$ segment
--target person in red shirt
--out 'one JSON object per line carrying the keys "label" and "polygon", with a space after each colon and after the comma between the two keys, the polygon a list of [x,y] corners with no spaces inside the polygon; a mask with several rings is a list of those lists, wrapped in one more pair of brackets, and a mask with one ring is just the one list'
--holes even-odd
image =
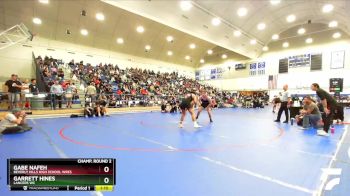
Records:
{"label": "person in red shirt", "polygon": [[143,88],[142,90],[141,88],[141,94],[144,95],[148,95],[148,93],[147,89]]}
{"label": "person in red shirt", "polygon": [[96,85],[100,84],[100,80],[98,80],[97,77],[94,81],[94,82]]}
{"label": "person in red shirt", "polygon": [[132,89],[131,92],[132,95],[136,95],[136,90],[134,89]]}
{"label": "person in red shirt", "polygon": [[122,95],[123,94],[121,90],[119,88],[117,91],[117,95]]}

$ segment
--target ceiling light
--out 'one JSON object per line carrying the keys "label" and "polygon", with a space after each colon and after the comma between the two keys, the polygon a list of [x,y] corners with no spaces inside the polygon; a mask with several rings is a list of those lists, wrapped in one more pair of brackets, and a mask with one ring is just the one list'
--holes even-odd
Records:
{"label": "ceiling light", "polygon": [[313,39],[311,38],[307,38],[305,41],[305,43],[309,44],[313,42]]}
{"label": "ceiling light", "polygon": [[265,46],[261,49],[264,51],[268,51],[270,49],[266,46]]}
{"label": "ceiling light", "polygon": [[166,39],[168,42],[173,42],[173,37],[171,36],[167,36]]}
{"label": "ceiling light", "polygon": [[225,55],[224,53],[221,57],[223,58],[221,59],[226,59],[227,57],[226,53]]}
{"label": "ceiling light", "polygon": [[88,31],[85,29],[81,29],[80,33],[85,36],[89,35],[88,34]]}
{"label": "ceiling light", "polygon": [[338,26],[338,22],[336,21],[331,21],[328,26],[331,28],[337,27]]}
{"label": "ceiling light", "polygon": [[278,40],[279,39],[279,35],[278,34],[274,34],[273,36],[272,34],[272,39],[274,40]]}
{"label": "ceiling light", "polygon": [[49,3],[49,0],[39,0],[40,3],[47,4]]}
{"label": "ceiling light", "polygon": [[237,30],[235,32],[234,30],[234,35],[235,37],[239,37],[241,34],[241,32]]}
{"label": "ceiling light", "polygon": [[341,37],[341,33],[337,32],[335,33],[334,33],[332,37],[336,39]]}
{"label": "ceiling light", "polygon": [[334,8],[335,7],[331,4],[325,4],[322,9],[322,12],[327,13],[331,12]]}
{"label": "ceiling light", "polygon": [[264,23],[260,23],[257,25],[257,29],[260,30],[264,30],[266,28],[266,24]]}
{"label": "ceiling light", "polygon": [[272,5],[276,5],[280,3],[282,1],[280,0],[270,0],[270,2]]}
{"label": "ceiling light", "polygon": [[117,38],[117,43],[119,44],[123,44],[124,42],[123,38]]}
{"label": "ceiling light", "polygon": [[254,39],[252,39],[251,41],[250,39],[250,44],[253,45],[254,45],[258,42]]}
{"label": "ceiling light", "polygon": [[188,56],[185,56],[186,61],[187,60],[190,60],[190,56],[186,55]]}
{"label": "ceiling light", "polygon": [[213,51],[212,50],[208,50],[207,52],[209,55],[213,54]]}
{"label": "ceiling light", "polygon": [[38,25],[42,24],[42,20],[39,18],[33,18],[33,22],[34,24],[38,24]]}
{"label": "ceiling light", "polygon": [[137,30],[138,33],[143,33],[144,31],[144,27],[142,26],[138,26],[136,30]]}
{"label": "ceiling light", "polygon": [[173,54],[173,52],[172,51],[168,51],[167,54],[168,56],[172,56]]}
{"label": "ceiling light", "polygon": [[298,35],[299,33],[300,35],[305,33],[307,31],[303,28],[299,28],[301,29],[298,29],[297,33],[298,31]]}
{"label": "ceiling light", "polygon": [[181,1],[180,4],[181,9],[184,11],[189,11],[193,6],[191,2],[192,1]]}
{"label": "ceiling light", "polygon": [[216,17],[217,18],[213,18],[211,22],[213,24],[211,25],[218,26],[221,22],[221,20],[220,19]]}
{"label": "ceiling light", "polygon": [[289,47],[289,43],[287,42],[285,42],[281,45],[285,48],[288,48]]}
{"label": "ceiling light", "polygon": [[151,48],[151,46],[150,45],[146,45],[145,48],[146,50],[150,50]]}
{"label": "ceiling light", "polygon": [[101,13],[96,13],[96,19],[100,21],[103,21],[105,18],[105,16]]}
{"label": "ceiling light", "polygon": [[196,47],[196,45],[192,43],[192,44],[189,45],[190,50],[191,49],[195,49]]}
{"label": "ceiling light", "polygon": [[200,63],[203,63],[201,64],[205,63],[205,60],[204,59],[200,59]]}
{"label": "ceiling light", "polygon": [[241,17],[246,16],[248,11],[245,7],[242,7],[237,10],[237,15]]}
{"label": "ceiling light", "polygon": [[290,15],[289,15],[286,17],[286,21],[289,23],[294,22],[296,20],[296,16],[292,14]]}

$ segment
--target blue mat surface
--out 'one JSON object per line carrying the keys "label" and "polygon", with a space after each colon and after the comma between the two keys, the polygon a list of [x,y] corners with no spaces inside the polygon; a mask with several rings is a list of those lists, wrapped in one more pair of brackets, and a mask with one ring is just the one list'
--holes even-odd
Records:
{"label": "blue mat surface", "polygon": [[[29,120],[30,124],[34,127],[32,131],[22,134],[2,136],[0,143],[1,162],[0,177],[0,195],[91,195],[87,192],[9,192],[6,183],[6,158],[65,158],[100,157],[117,159],[117,182],[114,192],[103,192],[103,195],[187,195],[191,196],[196,195],[216,196],[221,195],[258,195],[262,196],[275,195],[293,196],[312,195],[321,185],[322,168],[327,168],[337,148],[338,143],[348,126],[337,124],[335,134],[328,137],[318,137],[315,130],[302,131],[295,126],[273,122],[274,116],[269,109],[219,109],[214,111],[214,123],[210,124],[207,114],[203,112],[198,120],[203,127],[195,130],[188,114],[183,129],[178,128],[179,114],[163,114],[156,112],[112,115],[111,117],[91,118],[54,118]],[[339,167],[344,168],[342,178],[344,183],[349,177],[349,158],[347,152],[348,147],[339,148],[339,161],[333,163],[331,167]],[[350,195],[349,188],[341,183],[332,191],[325,192],[325,195]],[[344,146],[348,146],[345,135]]]}

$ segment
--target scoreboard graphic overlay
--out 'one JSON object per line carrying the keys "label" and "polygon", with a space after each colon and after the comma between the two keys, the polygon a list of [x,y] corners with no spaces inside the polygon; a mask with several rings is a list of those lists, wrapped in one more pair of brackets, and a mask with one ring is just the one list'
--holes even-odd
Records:
{"label": "scoreboard graphic overlay", "polygon": [[7,168],[8,176],[7,183],[11,191],[112,191],[115,185],[116,169],[116,160],[111,158],[81,158],[77,159],[7,159]]}

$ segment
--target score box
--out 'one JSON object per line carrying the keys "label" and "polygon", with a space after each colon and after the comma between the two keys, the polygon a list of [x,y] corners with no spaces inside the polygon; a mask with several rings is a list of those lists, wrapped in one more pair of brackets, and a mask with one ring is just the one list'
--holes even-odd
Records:
{"label": "score box", "polygon": [[[80,158],[76,159],[7,159],[8,175],[7,183],[11,190],[45,190],[45,188],[60,187],[59,190],[83,190],[81,191],[93,190],[97,187],[101,187],[105,186],[110,188],[104,189],[107,191],[112,189],[109,187],[115,185],[116,167],[116,160],[111,158]],[[80,186],[93,187],[92,189],[76,188]],[[67,187],[69,188],[62,188]]]}

